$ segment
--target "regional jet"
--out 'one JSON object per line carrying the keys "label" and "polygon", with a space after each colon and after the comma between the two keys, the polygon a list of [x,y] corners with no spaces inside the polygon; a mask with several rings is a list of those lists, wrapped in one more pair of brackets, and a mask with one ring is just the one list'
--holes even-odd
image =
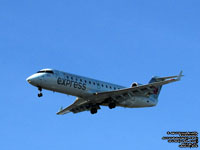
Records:
{"label": "regional jet", "polygon": [[130,87],[126,87],[98,80],[77,75],[56,70],[52,69],[43,69],[32,75],[26,79],[30,84],[38,88],[39,92],[37,97],[42,97],[42,89],[49,90],[55,92],[63,93],[69,95],[75,96],[76,98],[75,102],[71,105],[65,108],[61,108],[57,114],[62,115],[70,112],[77,113],[85,111],[90,111],[91,114],[95,114],[100,108],[100,106],[107,106],[112,109],[118,106],[129,108],[151,107],[157,105],[160,92],[163,85],[174,82],[179,81],[183,75],[182,74],[182,70],[179,75],[175,76],[161,77],[152,77],[148,84],[143,85],[135,82]]}

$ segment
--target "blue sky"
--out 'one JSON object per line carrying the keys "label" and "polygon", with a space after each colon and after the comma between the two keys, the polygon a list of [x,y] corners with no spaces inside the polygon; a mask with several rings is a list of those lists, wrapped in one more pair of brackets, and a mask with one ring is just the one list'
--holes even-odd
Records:
{"label": "blue sky", "polygon": [[[155,0],[150,1],[146,0],[106,0],[97,1],[93,0],[59,1],[45,0],[41,1],[33,0],[26,1],[0,0],[0,59],[1,77],[0,116],[1,120],[0,127],[0,149],[7,150],[18,149],[22,150],[84,149],[114,149],[119,150],[123,149],[130,150],[134,149],[143,150],[149,149],[178,150],[178,144],[170,144],[160,139],[169,131],[200,131],[199,109],[200,103],[199,98],[200,32],[200,13],[200,0],[169,0],[165,1]],[[48,91],[43,91],[44,97],[38,98],[36,88],[28,84],[25,79],[29,76],[42,68],[52,68],[93,78],[107,81],[126,86],[130,86],[132,82],[147,83],[153,75],[161,76],[176,75],[183,69],[185,77],[179,82],[167,85],[163,88],[159,97],[159,102],[156,107],[135,109],[118,108],[111,110],[104,106],[95,116],[87,112],[57,116],[56,113],[60,107],[69,105],[74,102],[75,97]]]}

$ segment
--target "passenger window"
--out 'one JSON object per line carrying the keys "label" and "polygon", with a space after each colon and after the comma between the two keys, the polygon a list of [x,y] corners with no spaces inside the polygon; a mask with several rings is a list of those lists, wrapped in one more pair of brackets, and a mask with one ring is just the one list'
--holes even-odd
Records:
{"label": "passenger window", "polygon": [[101,84],[97,83],[97,87],[98,86]]}
{"label": "passenger window", "polygon": [[89,84],[91,84],[91,81],[89,81]]}
{"label": "passenger window", "polygon": [[116,90],[116,87],[114,87],[114,90]]}
{"label": "passenger window", "polygon": [[112,89],[112,87],[110,85],[110,89]]}
{"label": "passenger window", "polygon": [[80,79],[80,82],[82,82],[82,79]]}
{"label": "passenger window", "polygon": [[95,85],[95,82],[93,82],[93,85]]}
{"label": "passenger window", "polygon": [[104,85],[102,83],[102,87],[104,87]]}
{"label": "passenger window", "polygon": [[108,88],[108,86],[106,84],[106,88]]}
{"label": "passenger window", "polygon": [[73,77],[70,78],[73,80]]}
{"label": "passenger window", "polygon": [[85,83],[87,83],[87,81],[85,79]]}

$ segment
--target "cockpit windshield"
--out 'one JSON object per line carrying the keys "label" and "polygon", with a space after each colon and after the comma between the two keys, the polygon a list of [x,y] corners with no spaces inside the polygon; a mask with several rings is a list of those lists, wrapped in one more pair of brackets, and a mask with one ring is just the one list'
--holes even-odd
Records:
{"label": "cockpit windshield", "polygon": [[51,70],[41,70],[36,73],[49,73],[53,74],[55,73]]}

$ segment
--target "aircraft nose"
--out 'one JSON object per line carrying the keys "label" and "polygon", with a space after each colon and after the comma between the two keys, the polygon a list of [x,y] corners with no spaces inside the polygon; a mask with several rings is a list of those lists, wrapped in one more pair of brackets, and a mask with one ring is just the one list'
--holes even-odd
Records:
{"label": "aircraft nose", "polygon": [[33,85],[38,84],[39,84],[40,80],[40,76],[36,75],[38,74],[34,74],[30,76],[26,79],[27,82]]}
{"label": "aircraft nose", "polygon": [[30,76],[26,79],[27,82],[30,83],[34,82],[35,77],[32,75]]}
{"label": "aircraft nose", "polygon": [[32,79],[31,75],[30,77],[29,77],[25,80],[30,83],[31,83]]}

